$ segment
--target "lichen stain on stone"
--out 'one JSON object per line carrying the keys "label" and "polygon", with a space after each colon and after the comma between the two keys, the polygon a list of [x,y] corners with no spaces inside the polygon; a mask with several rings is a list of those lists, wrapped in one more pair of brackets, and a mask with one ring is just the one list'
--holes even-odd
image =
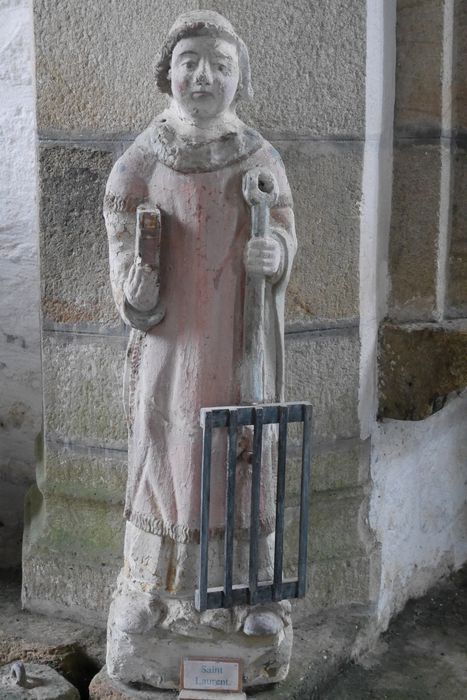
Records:
{"label": "lichen stain on stone", "polygon": [[21,348],[25,349],[27,346],[26,342],[24,338],[24,337],[6,333],[3,333],[4,336],[7,344],[13,344],[20,345]]}
{"label": "lichen stain on stone", "polygon": [[384,323],[380,330],[379,351],[379,417],[403,420],[421,420],[443,408],[448,394],[464,389],[467,385],[467,324],[462,321],[457,322],[405,324],[396,324]]}
{"label": "lichen stain on stone", "polygon": [[0,416],[0,428],[7,429],[17,429],[21,428],[27,418],[28,408],[26,405],[21,402],[14,402],[5,415]]}
{"label": "lichen stain on stone", "polygon": [[[79,501],[63,495],[59,498],[54,499],[54,519],[49,522],[48,539],[50,546],[70,554],[82,552],[103,561],[110,552],[117,555],[120,551],[124,523],[121,517],[120,506],[110,507],[108,503],[90,503],[86,501]],[[45,500],[50,504],[53,498],[49,497]]]}
{"label": "lichen stain on stone", "polygon": [[298,290],[291,285],[289,285],[287,292],[287,300],[291,307],[297,309],[301,311],[309,317],[315,317],[316,314],[311,306],[302,299]]}
{"label": "lichen stain on stone", "polygon": [[[42,308],[44,316],[57,322],[73,324],[77,323],[92,322],[97,320],[102,321],[100,317],[100,310],[98,302],[88,307],[75,304],[67,301],[48,297],[42,299]],[[105,314],[110,317],[103,320],[106,321],[112,321],[117,319],[116,315]]]}

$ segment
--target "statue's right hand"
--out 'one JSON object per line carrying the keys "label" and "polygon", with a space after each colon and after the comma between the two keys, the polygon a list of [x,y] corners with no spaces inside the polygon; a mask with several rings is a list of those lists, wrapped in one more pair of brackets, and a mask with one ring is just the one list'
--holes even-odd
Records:
{"label": "statue's right hand", "polygon": [[143,312],[150,311],[156,306],[159,296],[159,276],[158,271],[148,265],[143,264],[137,259],[130,268],[126,282],[124,284],[124,293],[127,300],[131,306],[138,310]]}

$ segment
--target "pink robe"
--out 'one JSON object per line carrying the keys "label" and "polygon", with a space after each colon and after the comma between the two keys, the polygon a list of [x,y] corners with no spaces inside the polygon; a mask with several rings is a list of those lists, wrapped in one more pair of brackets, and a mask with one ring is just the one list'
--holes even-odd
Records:
{"label": "pink robe", "polygon": [[[282,243],[283,261],[279,274],[267,284],[265,310],[269,352],[266,359],[270,370],[265,392],[265,402],[281,400],[283,388],[283,322],[284,294],[296,246],[291,196],[282,162],[276,151],[257,132],[247,129],[201,146],[184,142],[166,123],[162,113],[115,164],[107,186],[105,212],[118,215],[107,219],[112,285],[116,302],[124,321],[133,327],[127,358],[127,416],[129,428],[129,457],[125,517],[140,529],[182,542],[197,541],[199,534],[200,482],[202,443],[200,408],[240,404],[240,375],[242,362],[245,273],[243,254],[250,235],[250,212],[242,196],[242,174],[259,165],[269,167],[278,179],[280,194],[278,205],[272,211],[272,234]],[[159,207],[162,217],[159,302],[152,313],[136,312],[124,298],[123,285],[134,255],[134,210],[142,202]],[[225,458],[222,435],[214,441],[210,523],[213,533],[222,532],[224,520]],[[270,456],[264,468],[261,525],[264,533],[273,531],[273,490],[270,486],[274,467]],[[151,326],[162,308],[166,312],[161,322]]]}

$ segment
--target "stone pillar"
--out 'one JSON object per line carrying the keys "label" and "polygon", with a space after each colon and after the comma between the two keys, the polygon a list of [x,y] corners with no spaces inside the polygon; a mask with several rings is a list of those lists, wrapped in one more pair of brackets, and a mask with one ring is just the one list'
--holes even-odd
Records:
{"label": "stone pillar", "polygon": [[[466,384],[465,352],[466,348],[466,269],[467,211],[465,205],[466,166],[465,149],[466,113],[465,106],[465,76],[466,62],[465,31],[466,15],[465,4],[456,0],[416,4],[400,0],[397,5],[397,59],[394,128],[394,159],[391,226],[389,246],[390,293],[387,312],[389,325],[382,327],[380,361],[380,416],[389,418],[420,419],[440,409],[450,391],[461,390]],[[417,347],[419,362],[414,362],[413,346]]]}
{"label": "stone pillar", "polygon": [[451,141],[453,145],[452,176],[453,180],[452,197],[452,217],[447,261],[448,275],[446,298],[446,317],[451,318],[467,318],[467,149],[467,6],[460,0],[455,0],[453,12],[453,26],[454,30],[453,49],[452,78],[453,93]]}
{"label": "stone pillar", "polygon": [[[100,212],[105,179],[113,162],[127,144],[165,104],[154,88],[154,63],[159,44],[179,11],[198,8],[215,9],[230,19],[250,49],[255,97],[239,115],[263,133],[282,154],[294,196],[299,249],[288,293],[286,339],[287,400],[311,400],[315,407],[315,453],[310,534],[310,585],[306,600],[296,605],[298,615],[323,606],[369,602],[373,551],[366,524],[369,456],[367,440],[361,440],[358,412],[359,360],[359,272],[360,208],[364,136],[365,98],[366,3],[362,0],[331,0],[324,4],[303,0],[290,6],[278,0],[246,4],[238,1],[167,3],[151,0],[133,3],[53,1],[35,3],[39,126],[41,161],[41,232],[45,446],[44,460],[38,471],[38,486],[29,499],[24,565],[23,601],[27,607],[105,623],[109,598],[121,561],[126,437],[119,388],[127,336],[113,311],[107,277],[106,236]],[[298,500],[298,472],[292,464],[288,487],[287,528],[290,541],[295,537]],[[295,564],[288,561],[286,575]]]}
{"label": "stone pillar", "polygon": [[2,96],[0,108],[0,145],[2,156],[0,171],[0,194],[2,217],[0,277],[1,297],[0,330],[0,569],[20,566],[23,522],[23,503],[26,490],[33,481],[37,446],[40,442],[41,422],[41,382],[39,314],[38,296],[39,290],[37,206],[36,143],[33,33],[32,24],[32,8],[29,0],[5,1],[0,6],[0,89]]}

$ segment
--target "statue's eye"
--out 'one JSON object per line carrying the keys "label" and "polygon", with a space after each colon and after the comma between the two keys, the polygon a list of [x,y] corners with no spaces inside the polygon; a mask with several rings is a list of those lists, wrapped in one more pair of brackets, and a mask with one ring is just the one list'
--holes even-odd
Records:
{"label": "statue's eye", "polygon": [[194,69],[195,65],[194,61],[187,61],[182,65],[189,70],[190,70]]}
{"label": "statue's eye", "polygon": [[218,69],[221,73],[225,73],[227,69],[227,66],[224,64],[218,64]]}

